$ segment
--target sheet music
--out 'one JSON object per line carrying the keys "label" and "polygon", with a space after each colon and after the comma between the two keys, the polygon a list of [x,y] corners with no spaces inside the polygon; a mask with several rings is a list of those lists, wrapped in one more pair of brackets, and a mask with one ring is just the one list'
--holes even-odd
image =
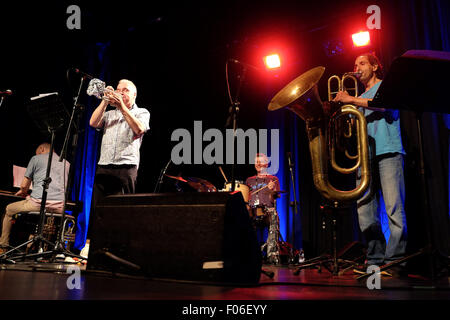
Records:
{"label": "sheet music", "polygon": [[33,101],[34,100],[36,100],[47,96],[54,95],[58,95],[58,93],[56,92],[51,93],[39,94],[38,96],[32,97],[29,99]]}
{"label": "sheet music", "polygon": [[[13,166],[13,187],[21,188],[20,187],[20,186],[23,180],[26,170],[26,169],[27,168],[14,165]],[[31,191],[32,189],[32,184],[31,182],[30,189]]]}

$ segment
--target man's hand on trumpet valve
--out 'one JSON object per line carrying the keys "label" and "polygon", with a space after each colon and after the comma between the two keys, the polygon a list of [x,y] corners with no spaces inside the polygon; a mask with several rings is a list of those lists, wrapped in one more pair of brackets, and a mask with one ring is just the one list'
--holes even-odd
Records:
{"label": "man's hand on trumpet valve", "polygon": [[121,109],[126,108],[125,103],[124,105],[122,94],[115,92],[114,92],[111,99],[111,105],[115,106],[117,108]]}
{"label": "man's hand on trumpet valve", "polygon": [[113,102],[111,100],[114,92],[114,88],[110,86],[107,86],[104,90],[102,99],[109,103]]}
{"label": "man's hand on trumpet valve", "polygon": [[109,86],[105,88],[103,100],[104,99],[105,100],[111,105],[117,108],[120,108],[125,107],[125,103],[124,105],[122,94],[118,93],[110,86]]}

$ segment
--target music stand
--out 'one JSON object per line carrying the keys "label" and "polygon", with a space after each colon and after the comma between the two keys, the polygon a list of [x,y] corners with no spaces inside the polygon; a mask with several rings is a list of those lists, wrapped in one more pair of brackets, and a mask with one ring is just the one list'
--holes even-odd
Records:
{"label": "music stand", "polygon": [[[54,147],[55,134],[67,121],[69,115],[57,93],[48,95],[40,96],[31,100],[27,105],[27,110],[38,129],[46,136],[50,135],[51,142],[46,171],[46,175],[43,184],[43,188],[40,209],[38,228],[36,233],[31,239],[8,251],[0,255],[0,259],[5,259],[8,261],[13,261],[18,258],[22,259],[52,255],[56,253],[54,250],[43,252],[43,243],[55,248],[55,244],[44,238],[43,232],[46,214],[45,210],[47,198],[47,191],[48,187],[51,182],[50,174]],[[12,257],[7,256],[25,246],[33,245],[38,243],[38,252],[33,254],[24,254]],[[68,252],[64,254],[76,256]]]}
{"label": "music stand", "polygon": [[[433,255],[435,252],[432,237],[432,224],[429,215],[430,211],[428,189],[426,182],[426,178],[423,145],[422,128],[422,124],[421,120],[423,112],[450,113],[448,101],[443,94],[448,90],[448,80],[443,80],[449,75],[450,69],[450,52],[435,51],[429,50],[410,50],[394,60],[389,71],[383,80],[373,100],[369,102],[369,107],[375,107],[411,111],[416,114],[418,135],[420,163],[420,175],[423,188],[422,192],[423,202],[423,212],[427,212],[425,221],[427,234],[428,246],[411,255],[380,267],[380,271],[385,270],[404,262],[412,258],[425,253],[429,253],[429,263],[431,279],[435,280]],[[357,278],[362,278],[369,275],[364,275]]]}

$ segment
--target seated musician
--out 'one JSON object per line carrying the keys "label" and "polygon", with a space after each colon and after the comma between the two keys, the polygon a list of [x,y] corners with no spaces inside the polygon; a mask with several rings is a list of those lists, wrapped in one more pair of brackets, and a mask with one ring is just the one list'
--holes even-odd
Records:
{"label": "seated musician", "polygon": [[[43,185],[46,175],[49,152],[50,152],[50,143],[41,143],[36,150],[36,155],[32,157],[28,164],[20,189],[16,194],[26,199],[9,204],[6,208],[3,220],[2,228],[2,232],[0,240],[0,254],[8,251],[10,232],[12,227],[14,215],[20,212],[40,211],[41,201],[43,190]],[[64,176],[68,177],[68,167],[64,171],[65,162],[59,162],[58,155],[53,153],[50,175],[51,181],[47,189],[46,212],[62,213],[64,202],[65,187],[64,184]],[[30,195],[27,194],[33,182],[33,188]]]}
{"label": "seated musician", "polygon": [[256,176],[249,177],[246,181],[246,185],[250,188],[249,203],[250,207],[253,208],[261,207],[262,208],[271,208],[275,207],[275,191],[279,191],[280,187],[278,178],[276,176],[270,175],[267,172],[269,162],[268,158],[265,154],[261,153],[257,153],[255,157],[255,168],[257,172]]}

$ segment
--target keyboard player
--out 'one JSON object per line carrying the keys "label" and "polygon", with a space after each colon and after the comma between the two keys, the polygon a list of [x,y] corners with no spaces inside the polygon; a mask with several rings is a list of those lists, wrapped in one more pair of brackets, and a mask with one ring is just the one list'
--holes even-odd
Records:
{"label": "keyboard player", "polygon": [[[32,157],[28,164],[24,177],[21,183],[19,191],[16,192],[15,196],[20,196],[23,200],[17,201],[9,204],[6,208],[2,223],[2,232],[0,240],[0,254],[6,252],[9,246],[9,239],[12,226],[12,219],[14,215],[20,212],[40,211],[41,200],[43,191],[43,184],[46,174],[48,158],[48,154],[50,150],[50,144],[46,143],[41,143],[36,150],[36,155]],[[64,181],[67,181],[68,170],[64,163],[58,161],[58,154],[53,153],[50,175],[51,181],[47,190],[46,212],[62,213],[64,202],[64,198],[65,190]],[[28,193],[32,182],[34,188],[29,196]]]}

